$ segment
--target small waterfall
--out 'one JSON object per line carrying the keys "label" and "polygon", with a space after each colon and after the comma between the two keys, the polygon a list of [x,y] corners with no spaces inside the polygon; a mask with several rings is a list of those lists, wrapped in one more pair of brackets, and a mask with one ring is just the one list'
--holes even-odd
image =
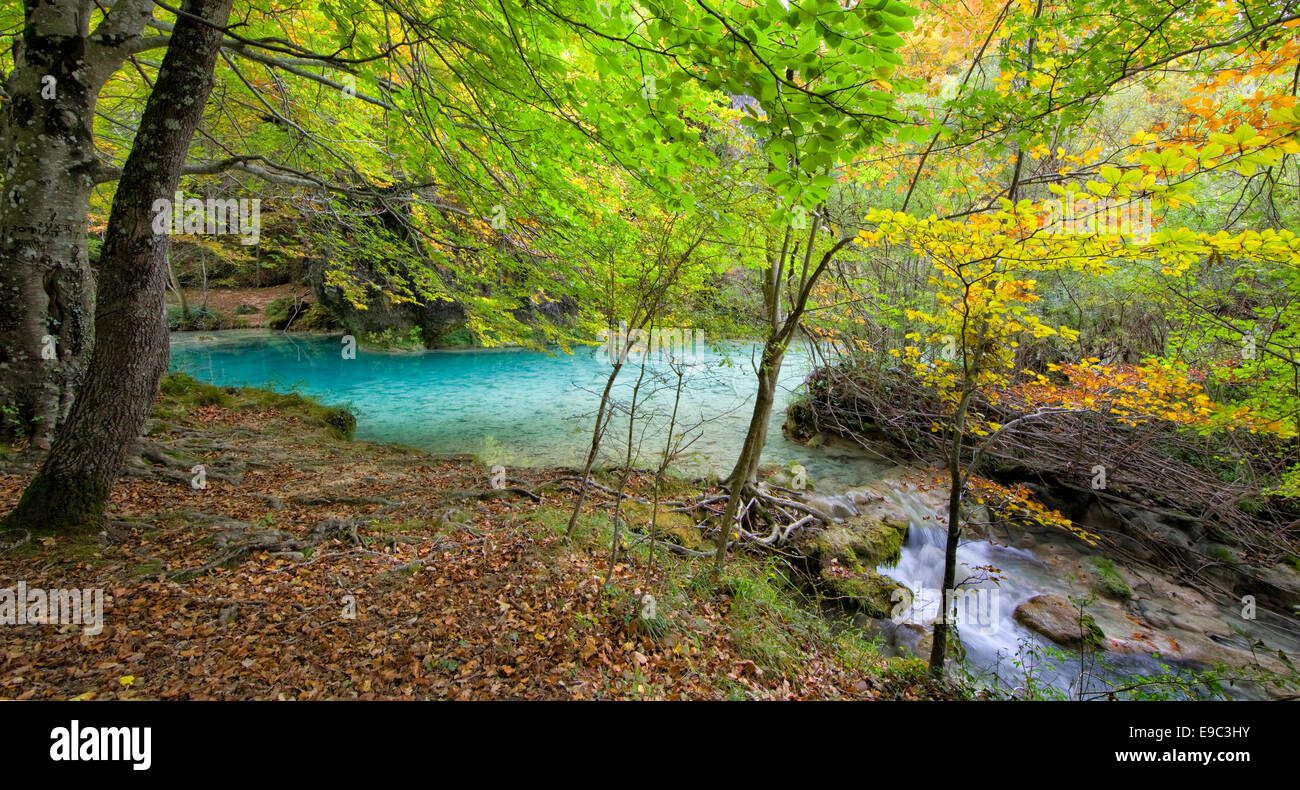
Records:
{"label": "small waterfall", "polygon": [[[1013,618],[1017,606],[1045,591],[1068,596],[1070,587],[1032,551],[965,537],[958,546],[955,582],[960,593],[954,600],[958,635],[966,669],[986,682],[1008,688],[1023,684],[1025,678],[1012,662],[1026,661],[1025,644],[1051,644],[1024,628]],[[884,475],[864,487],[851,488],[840,494],[808,495],[809,503],[838,519],[857,515],[866,504],[883,500],[910,525],[897,564],[878,566],[877,571],[899,583],[911,595],[896,601],[898,615],[886,631],[892,634],[898,625],[909,624],[908,632],[894,638],[914,651],[923,629],[930,630],[942,606],[944,556],[947,537],[947,486],[943,478],[925,477],[925,473],[898,469]],[[1089,658],[1086,666],[1077,658],[1055,659],[1036,668],[1035,682],[1069,692],[1103,689],[1109,679],[1128,674],[1159,673],[1160,661],[1144,655],[1105,656],[1116,672],[1098,671]]]}

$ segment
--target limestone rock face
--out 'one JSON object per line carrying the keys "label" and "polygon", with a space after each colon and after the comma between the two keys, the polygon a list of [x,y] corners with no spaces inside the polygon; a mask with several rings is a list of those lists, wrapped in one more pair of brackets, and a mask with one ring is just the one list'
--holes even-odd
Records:
{"label": "limestone rock face", "polygon": [[[365,334],[392,330],[401,336],[418,327],[427,346],[438,347],[464,345],[469,339],[462,330],[466,327],[467,314],[462,303],[448,298],[421,298],[411,301],[390,299],[386,294],[387,276],[370,266],[351,273],[359,281],[370,284],[366,291],[365,309],[360,309],[344,296],[342,289],[327,282],[330,264],[321,258],[308,261],[306,279],[312,290],[314,301],[335,318],[349,331]],[[538,302],[523,300],[510,313],[522,323],[533,325],[542,320],[560,324],[570,321],[577,312],[577,301],[566,296],[555,300],[544,299]]]}

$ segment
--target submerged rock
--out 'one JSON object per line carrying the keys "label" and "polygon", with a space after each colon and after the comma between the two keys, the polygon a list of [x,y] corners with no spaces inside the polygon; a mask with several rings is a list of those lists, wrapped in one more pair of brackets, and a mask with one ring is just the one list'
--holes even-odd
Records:
{"label": "submerged rock", "polygon": [[[854,618],[854,624],[868,635],[877,639],[885,654],[894,657],[911,657],[923,660],[929,660],[933,645],[933,627],[921,623],[910,621],[896,623],[888,619],[869,618],[863,614]],[[947,644],[948,648],[947,655],[949,661],[957,660],[965,652],[961,641],[959,631],[950,629]]]}
{"label": "submerged rock", "polygon": [[796,463],[792,463],[784,467],[776,469],[768,474],[766,481],[769,485],[790,490],[803,491],[816,491],[817,488],[807,469]]}

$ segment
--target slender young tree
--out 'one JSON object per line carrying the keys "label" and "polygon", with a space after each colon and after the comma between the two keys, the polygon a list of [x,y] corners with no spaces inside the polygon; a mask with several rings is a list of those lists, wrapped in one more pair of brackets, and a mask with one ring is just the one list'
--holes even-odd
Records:
{"label": "slender young tree", "polygon": [[[669,246],[678,223],[675,218],[666,227],[661,243],[662,247],[643,291],[636,294],[631,314],[632,321],[627,336],[621,337],[612,334],[607,340],[611,353],[612,367],[605,384],[596,416],[592,439],[582,474],[582,484],[566,529],[566,537],[571,537],[576,533],[578,519],[584,503],[592,470],[597,460],[604,435],[613,416],[611,395],[615,382],[627,359],[636,336],[657,318],[671,289],[678,285],[684,269],[689,265],[692,257],[704,242],[709,226],[705,225],[695,230],[684,249],[674,252]],[[613,315],[606,318],[612,322]]]}
{"label": "slender young tree", "polygon": [[[792,232],[786,228],[779,252],[773,256],[763,279],[767,332],[757,371],[758,389],[745,440],[727,483],[729,496],[723,516],[713,567],[715,573],[721,570],[745,490],[756,482],[759,463],[775,398],[779,376],[784,357],[806,311],[812,290],[838,253],[852,241],[852,236],[841,237],[817,259],[814,252],[821,227],[820,219],[814,219],[799,264],[789,260]],[[783,298],[788,285],[791,289]]]}

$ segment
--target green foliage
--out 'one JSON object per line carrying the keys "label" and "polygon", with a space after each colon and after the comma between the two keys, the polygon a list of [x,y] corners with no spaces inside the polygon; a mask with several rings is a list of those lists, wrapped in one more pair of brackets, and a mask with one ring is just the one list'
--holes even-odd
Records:
{"label": "green foliage", "polygon": [[[1078,671],[1080,675],[1067,690],[1045,681],[1045,676],[1060,671],[1068,660],[1080,661],[1080,656],[1030,640],[1018,641],[1017,652],[1006,661],[1013,671],[1008,673],[999,668],[992,678],[966,676],[969,684],[980,688],[983,697],[1034,701],[1043,700],[1119,700],[1152,701],[1227,700],[1223,680],[1232,674],[1221,667],[1200,671],[1176,668],[1162,662],[1156,672],[1136,675],[1119,670],[1101,657],[1090,655]],[[1083,681],[1091,681],[1086,690]],[[1242,678],[1249,673],[1235,673]]]}
{"label": "green foliage", "polygon": [[[226,161],[186,179],[185,195],[264,195],[267,229],[257,246],[198,237],[176,245],[178,279],[229,288],[274,272],[281,283],[311,270],[331,294],[357,310],[457,304],[465,321],[445,330],[384,328],[361,336],[362,343],[389,349],[513,344],[566,350],[627,319],[706,329],[713,338],[756,333],[765,304],[748,270],[770,271],[771,291],[803,287],[796,266],[854,233],[878,234],[886,220],[864,208],[911,210],[896,222],[909,236],[853,249],[806,283],[816,306],[805,324],[817,338],[833,339],[882,395],[903,368],[948,396],[933,410],[952,439],[977,441],[1001,429],[965,412],[974,391],[997,394],[1017,376],[1083,358],[1132,363],[1154,356],[1189,373],[1222,408],[1211,427],[1228,432],[1182,452],[1214,481],[1249,484],[1251,495],[1232,498],[1247,514],[1278,527],[1291,523],[1300,495],[1300,310],[1298,257],[1257,234],[1232,248],[1199,238],[1295,227],[1294,68],[1250,67],[1294,44],[1289,7],[1264,0],[1190,0],[1174,12],[1158,1],[989,4],[996,14],[932,6],[916,31],[916,10],[895,0],[861,3],[809,0],[733,3],[435,0],[379,5],[367,0],[325,0],[307,7],[255,2],[240,10],[241,47],[219,64],[214,105],[192,150],[197,162]],[[1121,185],[1177,199],[1166,202],[1159,245],[1043,245],[1036,212],[1050,195],[1105,194]],[[774,597],[781,584],[748,571],[730,580],[740,643],[765,667],[785,668],[815,625]],[[356,429],[352,414],[291,395],[220,389],[174,375],[164,380],[157,414],[180,420],[195,408],[279,408],[345,439]],[[120,166],[131,149],[143,98],[157,76],[157,58],[139,57],[112,77],[97,106],[94,151],[107,167]],[[819,548],[858,576],[831,576],[835,594],[875,601],[882,585],[863,569],[898,556],[900,533],[844,539],[828,529]],[[987,40],[932,84],[917,76],[928,57],[904,46],[954,28]],[[340,326],[327,307],[283,297],[266,306],[265,323],[271,328],[330,332]],[[1226,75],[1230,95],[1210,94],[1205,126],[1180,127],[1193,88],[1239,61],[1244,73]],[[201,307],[186,316],[169,307],[169,328],[212,330],[240,326],[241,319]],[[1133,594],[1108,560],[1094,558],[1102,592],[1119,599]],[[109,182],[95,192],[90,227],[99,228],[116,186]],[[16,5],[0,11],[0,29],[17,32],[25,18]],[[1280,528],[1268,549],[1295,560]],[[0,52],[0,73],[12,72],[18,48]],[[109,7],[96,5],[82,22],[97,25]],[[962,364],[936,349],[948,337]]]}
{"label": "green foliage", "polygon": [[328,308],[317,302],[312,302],[301,316],[293,322],[293,329],[300,331],[324,332],[339,330],[342,326],[338,319]]}
{"label": "green foliage", "polygon": [[1113,561],[1108,558],[1095,555],[1089,558],[1098,575],[1099,586],[1101,591],[1109,597],[1121,600],[1128,600],[1134,594],[1122,577],[1115,568]]}
{"label": "green foliage", "polygon": [[434,346],[438,348],[471,348],[476,345],[475,338],[468,328],[462,327],[455,330],[443,334],[437,337],[435,341]]}
{"label": "green foliage", "polygon": [[793,599],[798,594],[796,589],[789,585],[774,564],[768,564],[768,573],[755,573],[753,568],[737,568],[738,563],[733,563],[727,575],[720,583],[732,597],[728,615],[732,628],[732,641],[740,653],[768,671],[787,672],[793,669],[802,658],[801,644],[809,640],[830,640],[829,625],[817,614],[801,607]]}
{"label": "green foliage", "polygon": [[389,328],[376,332],[365,333],[359,337],[359,342],[364,346],[381,350],[399,350],[408,351],[423,350],[426,346],[421,328],[415,327],[403,333],[394,328]]}
{"label": "green foliage", "polygon": [[0,406],[0,418],[5,424],[16,440],[20,441],[26,437],[26,422],[22,419],[19,408],[13,404],[4,404]]}
{"label": "green foliage", "polygon": [[295,301],[289,297],[279,297],[268,303],[263,311],[264,323],[267,328],[272,329],[282,330],[289,326],[291,320],[297,311]]}
{"label": "green foliage", "polygon": [[288,297],[279,297],[268,303],[263,311],[265,325],[268,329],[313,332],[328,332],[340,330],[342,325],[336,316],[325,306],[317,302],[308,303]]}

